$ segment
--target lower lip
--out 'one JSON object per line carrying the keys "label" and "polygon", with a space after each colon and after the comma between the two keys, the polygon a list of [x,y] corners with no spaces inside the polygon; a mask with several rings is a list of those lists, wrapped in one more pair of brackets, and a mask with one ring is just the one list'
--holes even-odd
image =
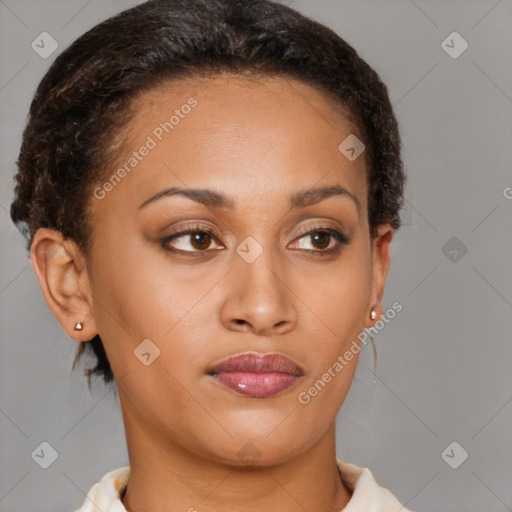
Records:
{"label": "lower lip", "polygon": [[258,373],[229,371],[231,372],[221,372],[214,375],[215,379],[225,386],[245,396],[256,398],[265,398],[276,394],[292,386],[298,379],[298,377],[282,372]]}

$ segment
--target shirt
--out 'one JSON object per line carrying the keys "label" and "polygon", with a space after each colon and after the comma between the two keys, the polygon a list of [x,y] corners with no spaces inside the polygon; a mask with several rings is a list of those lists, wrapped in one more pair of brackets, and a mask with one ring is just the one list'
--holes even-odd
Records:
{"label": "shirt", "polygon": [[[402,506],[389,490],[378,485],[369,469],[360,467],[337,460],[341,476],[346,486],[352,494],[350,501],[340,512],[412,512]],[[97,483],[92,486],[82,507],[73,512],[127,512],[120,498],[121,494],[128,482],[130,467],[126,466],[109,472]]]}

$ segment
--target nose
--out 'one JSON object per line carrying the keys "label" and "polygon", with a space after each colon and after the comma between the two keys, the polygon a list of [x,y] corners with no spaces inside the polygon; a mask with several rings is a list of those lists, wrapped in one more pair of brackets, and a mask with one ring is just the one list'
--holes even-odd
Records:
{"label": "nose", "polygon": [[265,336],[276,334],[284,334],[296,328],[297,319],[297,298],[293,293],[289,275],[272,260],[271,251],[264,251],[253,263],[248,263],[240,258],[233,269],[227,277],[225,299],[221,311],[221,319],[224,326],[230,330],[240,332],[251,332],[258,335]]}

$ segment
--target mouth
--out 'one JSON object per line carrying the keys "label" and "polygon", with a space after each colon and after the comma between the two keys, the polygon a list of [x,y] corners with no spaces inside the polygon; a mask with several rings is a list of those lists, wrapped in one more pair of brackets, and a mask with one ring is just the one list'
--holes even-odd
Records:
{"label": "mouth", "polygon": [[295,384],[304,374],[303,368],[284,356],[276,353],[261,354],[253,353],[245,353],[227,359],[208,369],[206,373],[214,378],[216,382],[242,395],[254,398],[267,398],[281,392]]}

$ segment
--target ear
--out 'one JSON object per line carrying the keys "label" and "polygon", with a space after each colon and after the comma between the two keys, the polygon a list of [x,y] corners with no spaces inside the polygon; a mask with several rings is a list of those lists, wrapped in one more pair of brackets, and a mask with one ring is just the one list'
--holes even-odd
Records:
{"label": "ear", "polygon": [[[390,247],[394,232],[393,228],[388,224],[383,224],[378,227],[378,235],[372,240],[373,248],[373,278],[370,307],[377,313],[377,319],[381,318],[383,314],[383,309],[382,300],[387,277],[390,266]],[[366,328],[371,326],[376,322],[370,319],[370,310],[367,315]]]}
{"label": "ear", "polygon": [[[84,256],[73,241],[65,239],[61,232],[46,228],[40,228],[34,236],[30,253],[30,258],[44,297],[47,304],[67,334],[78,341],[86,341],[92,339],[97,333],[93,315],[93,301]],[[73,330],[77,322],[81,322],[84,327],[81,331]]]}

